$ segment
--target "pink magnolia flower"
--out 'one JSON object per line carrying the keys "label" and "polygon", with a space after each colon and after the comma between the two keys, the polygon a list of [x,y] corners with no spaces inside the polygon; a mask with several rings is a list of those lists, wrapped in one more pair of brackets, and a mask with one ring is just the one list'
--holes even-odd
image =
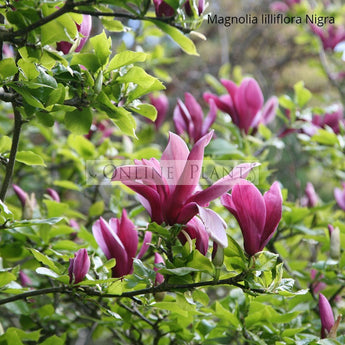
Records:
{"label": "pink magnolia flower", "polygon": [[216,105],[212,99],[209,100],[210,106],[210,110],[208,114],[204,120],[203,111],[201,107],[195,99],[188,91],[185,95],[185,104],[179,98],[177,104],[174,111],[173,119],[177,135],[181,135],[183,133],[187,133],[190,139],[190,142],[193,143],[197,142],[202,136],[206,135],[212,125],[216,119]]}
{"label": "pink magnolia flower", "polygon": [[155,10],[157,17],[171,17],[175,15],[175,11],[173,7],[172,7],[167,3],[163,0],[153,0]]}
{"label": "pink magnolia flower", "polygon": [[[156,271],[155,285],[159,285],[163,283],[164,281],[164,277],[161,273],[157,272],[159,269],[158,267],[154,267],[154,271]],[[162,256],[158,253],[155,253],[154,262],[155,266],[157,264],[163,263],[164,265],[164,260]]]}
{"label": "pink magnolia flower", "polygon": [[32,286],[32,282],[30,278],[21,270],[19,272],[19,279],[21,283],[22,286],[24,287],[28,286]]}
{"label": "pink magnolia flower", "polygon": [[310,25],[312,32],[317,35],[320,39],[325,50],[334,50],[335,46],[339,43],[345,40],[345,27],[341,26],[331,25],[331,24],[325,29],[313,24]]}
{"label": "pink magnolia flower", "polygon": [[[193,0],[187,0],[184,5],[186,13],[189,17],[192,17],[193,15],[192,7],[191,6],[191,1],[193,4]],[[203,12],[205,7],[205,0],[198,0],[197,7],[199,17]]]}
{"label": "pink magnolia flower", "polygon": [[19,199],[22,205],[22,207],[24,207],[26,203],[29,198],[28,194],[20,187],[18,185],[14,184],[12,184],[12,187],[15,193]]}
{"label": "pink magnolia flower", "polygon": [[[112,271],[112,277],[122,277],[133,272],[133,259],[135,258],[138,247],[138,233],[132,221],[128,218],[125,210],[123,210],[122,215],[120,219],[112,218],[107,223],[102,217],[93,224],[92,231],[96,241],[104,253],[107,259],[115,258],[116,264]],[[148,248],[148,244],[151,240],[150,236],[152,236],[151,232],[146,232],[143,245],[144,249],[140,251],[137,257],[140,259],[144,254]]]}
{"label": "pink magnolia flower", "polygon": [[[75,50],[75,52],[79,52],[83,47],[88,39],[91,31],[92,23],[92,17],[89,15],[83,15],[82,21],[80,25],[76,23],[77,29],[81,37],[80,42]],[[57,43],[57,51],[61,51],[65,54],[69,53],[72,46],[72,43],[66,41],[62,41]]]}
{"label": "pink magnolia flower", "polygon": [[186,227],[179,233],[178,237],[181,242],[184,246],[187,240],[186,235],[190,237],[191,240],[195,239],[196,240],[195,245],[196,248],[201,254],[206,255],[208,249],[209,243],[209,236],[202,221],[197,217],[193,217],[186,225]]}
{"label": "pink magnolia flower", "polygon": [[326,338],[329,333],[334,325],[335,323],[333,312],[330,304],[326,297],[322,294],[320,292],[319,297],[319,313],[321,321],[321,338]]}
{"label": "pink magnolia flower", "polygon": [[305,197],[302,198],[301,203],[302,206],[313,207],[314,207],[317,205],[318,201],[318,196],[316,192],[312,183],[310,182],[308,182],[305,189]]}
{"label": "pink magnolia flower", "polygon": [[314,295],[321,291],[325,289],[327,285],[323,282],[319,281],[320,279],[324,278],[324,274],[323,276],[322,274],[318,276],[318,274],[317,270],[313,269],[311,269],[310,274],[311,278],[313,281],[311,285],[311,289]]}
{"label": "pink magnolia flower", "polygon": [[151,94],[149,95],[150,101],[151,104],[156,108],[157,112],[157,117],[155,121],[154,121],[156,129],[157,130],[160,128],[164,121],[166,117],[167,113],[169,109],[169,102],[168,97],[164,94],[162,93],[157,96],[155,96]]}
{"label": "pink magnolia flower", "polygon": [[312,121],[312,125],[313,125],[317,128],[313,131],[315,132],[320,128],[325,128],[325,126],[332,128],[332,129],[335,134],[339,134],[340,132],[340,123],[341,123],[345,124],[344,114],[343,111],[342,107],[338,107],[338,109],[332,112],[327,113],[323,115],[313,115]]}
{"label": "pink magnolia flower", "polygon": [[89,257],[85,248],[81,249],[79,249],[74,255],[74,259],[70,259],[70,263],[69,268],[68,270],[70,279],[69,283],[72,284],[70,283],[76,284],[82,281],[88,272],[90,267],[90,261]]}
{"label": "pink magnolia flower", "polygon": [[106,138],[110,137],[113,133],[115,128],[114,127],[110,120],[100,120],[102,121],[95,122],[92,124],[88,134],[84,135],[89,140],[91,140],[94,135],[100,133],[101,138],[100,136],[99,144],[101,144]]}
{"label": "pink magnolia flower", "polygon": [[300,3],[302,1],[300,0],[285,0],[283,1],[274,1],[270,6],[271,11],[278,12],[286,12],[290,9],[296,4]]}
{"label": "pink magnolia flower", "polygon": [[233,123],[247,134],[252,129],[256,129],[260,123],[266,125],[274,119],[278,105],[278,99],[273,96],[267,101],[264,107],[264,100],[262,92],[257,82],[252,78],[244,78],[239,87],[234,82],[224,79],[220,80],[229,93],[226,95],[218,96],[208,93],[203,94],[206,101],[214,100],[217,107],[222,111],[227,113],[231,116]]}
{"label": "pink magnolia flower", "polygon": [[57,202],[60,202],[60,198],[58,193],[53,189],[51,188],[47,188],[46,190],[47,194],[51,197],[51,199]]}
{"label": "pink magnolia flower", "polygon": [[281,219],[282,213],[282,197],[280,188],[278,182],[273,183],[269,191],[262,196],[259,190],[251,183],[247,181],[239,185],[235,185],[231,194],[226,194],[221,197],[221,202],[236,218],[240,226],[244,240],[244,247],[247,254],[251,256],[258,252],[262,251],[273,235]]}
{"label": "pink magnolia flower", "polygon": [[240,164],[228,175],[219,180],[205,190],[197,191],[202,168],[204,149],[213,135],[213,131],[199,139],[190,151],[184,141],[177,134],[170,133],[168,144],[162,155],[160,162],[153,158],[149,160],[136,160],[134,165],[121,166],[115,170],[112,181],[120,181],[137,193],[140,201],[150,215],[152,221],[160,224],[164,223],[169,225],[180,224],[187,224],[193,217],[199,213],[212,240],[216,241],[223,246],[227,245],[224,222],[216,213],[203,207],[229,190],[237,183],[242,182],[256,163]]}
{"label": "pink magnolia flower", "polygon": [[338,188],[335,188],[334,191],[334,196],[337,203],[340,208],[345,211],[345,182],[342,183],[343,188],[342,189]]}

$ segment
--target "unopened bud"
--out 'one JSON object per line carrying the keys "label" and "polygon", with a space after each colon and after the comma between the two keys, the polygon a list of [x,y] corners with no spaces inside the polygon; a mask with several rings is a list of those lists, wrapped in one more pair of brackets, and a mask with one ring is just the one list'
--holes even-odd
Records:
{"label": "unopened bud", "polygon": [[330,255],[332,259],[338,260],[340,257],[340,232],[339,228],[335,228],[331,225],[328,226],[330,237]]}

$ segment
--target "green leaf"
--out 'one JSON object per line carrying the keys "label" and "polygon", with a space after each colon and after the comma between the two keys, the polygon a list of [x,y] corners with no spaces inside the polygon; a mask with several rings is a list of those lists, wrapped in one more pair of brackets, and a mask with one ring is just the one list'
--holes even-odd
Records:
{"label": "green leaf", "polygon": [[95,51],[95,53],[98,59],[99,65],[104,66],[107,62],[111,52],[110,50],[111,48],[111,37],[107,38],[104,29],[102,33],[91,38],[90,41]]}
{"label": "green leaf", "polygon": [[110,17],[102,17],[101,21],[105,29],[111,32],[120,32],[125,31],[125,28],[122,23],[118,20],[114,20],[114,18]]}
{"label": "green leaf", "polygon": [[25,227],[35,225],[40,225],[45,224],[52,225],[57,223],[61,221],[64,218],[58,217],[53,217],[55,218],[41,219],[37,219],[23,220],[11,222],[9,225],[9,228]]}
{"label": "green leaf", "polygon": [[32,80],[38,77],[39,76],[39,72],[36,67],[36,64],[30,61],[24,60],[25,59],[21,59],[18,61],[18,65],[22,71],[25,75],[28,80]]}
{"label": "green leaf", "polygon": [[91,72],[95,73],[101,66],[97,57],[95,54],[87,53],[81,53],[77,54],[74,54],[71,61],[71,66],[76,65],[81,65]]}
{"label": "green leaf", "polygon": [[160,21],[152,20],[152,22],[164,32],[170,36],[187,54],[199,56],[197,52],[196,48],[192,40],[185,36],[182,32],[166,23],[164,23]]}
{"label": "green leaf", "polygon": [[53,182],[54,185],[57,186],[67,189],[78,191],[82,190],[81,189],[81,187],[74,183],[70,181],[66,180],[58,180]]}
{"label": "green leaf", "polygon": [[268,271],[272,269],[276,266],[279,255],[277,254],[266,251],[256,253],[254,256],[251,257],[251,262],[249,266],[258,271]]}
{"label": "green leaf", "polygon": [[108,71],[112,71],[113,70],[118,69],[123,66],[132,64],[136,62],[141,62],[145,61],[148,55],[146,53],[140,52],[127,51],[123,51],[115,55],[111,60],[108,66]]}
{"label": "green leaf", "polygon": [[96,154],[96,150],[92,142],[91,142],[83,136],[80,135],[70,134],[67,140],[68,145],[79,154],[82,158],[86,159],[90,159],[94,157]]}
{"label": "green leaf", "polygon": [[101,200],[99,201],[94,203],[89,209],[89,216],[93,217],[94,216],[99,216],[103,214],[105,205],[103,200]]}
{"label": "green leaf", "polygon": [[283,107],[287,109],[291,110],[295,108],[295,104],[288,95],[284,95],[280,97],[279,98],[279,104]]}
{"label": "green leaf", "polygon": [[35,97],[31,94],[31,90],[29,90],[25,87],[22,86],[22,87],[14,85],[11,85],[12,88],[21,95],[28,104],[32,106],[37,108],[44,109],[44,107],[40,100]]}
{"label": "green leaf", "polygon": [[35,165],[46,166],[41,156],[31,151],[19,151],[18,153],[17,151],[16,159],[17,161],[25,164],[30,166]]}
{"label": "green leaf", "polygon": [[0,61],[0,75],[2,78],[6,78],[15,75],[18,71],[18,69],[14,60],[14,58],[7,58],[5,59]]}
{"label": "green leaf", "polygon": [[47,112],[43,112],[37,112],[36,115],[38,121],[42,124],[47,127],[51,127],[53,126],[55,122],[54,117]]}
{"label": "green leaf", "polygon": [[138,105],[130,108],[132,111],[137,113],[153,121],[155,121],[157,117],[157,110],[153,105],[149,104],[140,104]]}
{"label": "green leaf", "polygon": [[72,17],[68,14],[64,14],[56,19],[47,23],[41,27],[41,42],[42,46],[62,41],[66,41],[71,42],[76,38],[78,33],[76,25]]}
{"label": "green leaf", "polygon": [[10,150],[12,143],[12,139],[10,137],[3,135],[0,139],[0,153],[3,153]]}
{"label": "green leaf", "polygon": [[41,253],[37,250],[32,248],[30,248],[30,250],[37,261],[38,261],[49,267],[54,273],[60,274],[60,271],[52,260],[47,256]]}
{"label": "green leaf", "polygon": [[66,340],[66,336],[60,337],[54,335],[46,339],[42,342],[41,341],[40,345],[64,345]]}
{"label": "green leaf", "polygon": [[157,224],[158,223],[153,222],[148,225],[148,231],[155,233],[166,238],[169,238],[170,234],[169,230],[165,228],[164,227]]}
{"label": "green leaf", "polygon": [[6,285],[12,281],[16,280],[17,279],[15,275],[9,272],[0,272],[0,287],[2,287]]}
{"label": "green leaf", "polygon": [[45,267],[39,267],[36,269],[36,273],[37,273],[41,275],[50,276],[48,277],[54,278],[54,279],[59,277],[59,275],[52,270]]}
{"label": "green leaf", "polygon": [[77,134],[86,134],[89,132],[92,122],[92,113],[90,109],[88,108],[83,108],[81,111],[77,109],[72,112],[70,112],[66,113],[65,118],[65,124],[67,128],[68,129],[72,132],[76,133]]}
{"label": "green leaf", "polygon": [[304,88],[304,82],[302,81],[300,81],[294,85],[295,97],[296,103],[300,106],[298,107],[302,107],[307,104],[310,99],[311,99],[312,95],[310,91],[308,89]]}
{"label": "green leaf", "polygon": [[130,112],[129,112],[125,109],[122,107],[116,107],[115,114],[115,116],[110,116],[113,120],[114,122],[124,134],[128,135],[132,137],[136,138],[135,130],[136,128],[136,123]]}
{"label": "green leaf", "polygon": [[189,274],[193,272],[198,272],[202,270],[198,268],[188,267],[179,267],[177,268],[170,269],[164,268],[158,271],[160,272],[158,273],[165,274],[180,276],[184,276]]}
{"label": "green leaf", "polygon": [[312,136],[311,140],[320,144],[331,146],[333,146],[339,143],[337,135],[333,132],[328,131],[324,129],[319,129],[317,133],[316,134]]}

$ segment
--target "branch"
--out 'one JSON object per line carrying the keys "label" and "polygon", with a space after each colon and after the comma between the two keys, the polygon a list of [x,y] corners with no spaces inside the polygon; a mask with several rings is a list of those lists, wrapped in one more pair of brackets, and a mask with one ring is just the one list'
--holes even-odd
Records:
{"label": "branch", "polygon": [[91,289],[86,286],[63,286],[30,291],[0,300],[0,305],[2,305],[15,301],[29,298],[34,296],[43,295],[51,293],[70,293],[73,291],[83,293],[88,296],[96,296],[102,298],[121,298],[128,297],[130,298],[141,295],[154,294],[160,292],[168,292],[180,290],[192,290],[198,287],[203,287],[221,285],[229,285],[241,288],[245,292],[253,294],[254,293],[259,294],[268,293],[263,289],[250,289],[239,283],[244,280],[247,272],[243,272],[235,276],[230,278],[217,281],[217,282],[213,280],[187,284],[166,284],[164,283],[160,285],[138,290],[131,291],[120,294],[114,294],[104,293]]}
{"label": "branch", "polygon": [[149,21],[154,23],[156,21],[160,21],[168,24],[173,27],[177,28],[179,30],[184,33],[190,33],[192,30],[188,28],[185,28],[178,24],[172,22],[172,18],[168,17],[157,17],[139,16],[135,16],[127,13],[109,12],[100,12],[85,10],[81,10],[73,9],[69,12],[75,13],[94,16],[99,17],[103,16],[110,17],[124,18],[134,20],[138,20]]}
{"label": "branch", "polygon": [[19,141],[20,136],[21,128],[24,122],[20,113],[16,106],[12,103],[14,115],[14,126],[12,142],[9,158],[6,168],[5,176],[2,185],[0,193],[0,200],[4,201],[8,187],[12,178],[15,162]]}
{"label": "branch", "polygon": [[19,95],[12,93],[4,92],[0,92],[0,100],[4,101],[5,102],[13,102],[17,99],[15,98]]}

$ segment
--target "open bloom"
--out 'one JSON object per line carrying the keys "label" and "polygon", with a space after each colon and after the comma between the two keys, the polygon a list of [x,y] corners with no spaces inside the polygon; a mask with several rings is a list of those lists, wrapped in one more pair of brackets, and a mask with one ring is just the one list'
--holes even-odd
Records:
{"label": "open bloom", "polygon": [[345,211],[345,182],[342,183],[343,188],[342,189],[338,188],[335,188],[334,191],[334,196],[337,203],[339,207]]}
{"label": "open bloom", "polygon": [[227,240],[222,222],[217,214],[210,210],[201,208],[231,189],[236,183],[240,183],[257,163],[248,163],[239,165],[233,171],[204,190],[197,191],[202,169],[204,150],[214,132],[210,132],[197,141],[190,152],[185,142],[177,134],[170,133],[168,144],[162,155],[160,162],[153,158],[149,160],[136,160],[134,165],[118,167],[115,171],[112,180],[120,181],[137,193],[140,201],[151,216],[151,220],[159,224],[165,223],[169,225],[180,224],[187,224],[193,217],[199,213],[212,240],[216,240],[223,246],[227,246]]}
{"label": "open bloom", "polygon": [[79,249],[75,254],[73,259],[70,259],[70,263],[68,271],[69,273],[70,281],[68,282],[76,284],[82,281],[88,272],[90,267],[90,261],[89,257],[85,248],[81,249]]}
{"label": "open bloom", "polygon": [[209,243],[209,236],[202,221],[197,217],[193,217],[186,225],[186,227],[179,233],[178,237],[182,244],[184,245],[185,244],[187,240],[187,235],[191,240],[195,239],[196,240],[195,245],[196,248],[201,254],[206,255],[208,249]]}
{"label": "open bloom", "polygon": [[[191,8],[191,3],[193,3],[193,0],[187,0],[184,5],[186,13],[189,17],[192,17],[193,15],[192,6]],[[197,5],[197,13],[199,16],[203,13],[205,6],[205,0],[198,0]]]}
{"label": "open bloom", "polygon": [[233,123],[247,134],[252,129],[256,129],[260,123],[266,125],[274,119],[278,105],[278,99],[274,96],[267,101],[265,105],[263,95],[259,85],[253,78],[244,78],[239,87],[234,82],[224,79],[220,80],[229,93],[226,95],[218,96],[208,93],[203,94],[206,101],[214,100],[217,107],[222,111],[227,113],[231,116]]}
{"label": "open bloom", "polygon": [[168,97],[164,94],[162,93],[157,96],[155,96],[151,94],[149,95],[150,101],[151,104],[156,108],[157,112],[157,117],[155,121],[154,121],[156,129],[157,130],[160,128],[164,121],[166,117],[169,107],[169,102]]}
{"label": "open bloom", "polygon": [[334,50],[334,49],[337,45],[339,43],[345,40],[345,29],[343,26],[329,25],[328,25],[327,29],[322,28],[314,24],[310,25],[312,32],[317,35],[320,39],[325,50]]}
{"label": "open bloom", "polygon": [[335,323],[333,312],[330,304],[327,299],[324,295],[320,293],[319,296],[319,313],[321,321],[321,338],[326,338],[329,333],[334,325]]}
{"label": "open bloom", "polygon": [[[77,29],[81,37],[78,45],[75,50],[75,52],[79,52],[82,49],[86,42],[90,34],[92,25],[92,17],[89,15],[83,15],[82,21],[80,25],[76,23]],[[69,54],[71,47],[72,49],[72,43],[66,41],[62,41],[57,43],[57,51],[61,51],[65,54]]]}
{"label": "open bloom", "polygon": [[206,135],[212,125],[216,119],[216,115],[217,109],[215,103],[211,98],[209,102],[210,106],[210,110],[208,114],[205,119],[203,113],[202,108],[191,94],[187,92],[185,95],[185,104],[178,98],[177,105],[174,110],[173,119],[177,135],[181,135],[183,133],[187,133],[190,139],[190,142],[194,143],[198,141],[202,136]]}
{"label": "open bloom", "polygon": [[[104,253],[107,259],[115,258],[116,264],[112,272],[112,277],[120,277],[129,274],[133,271],[133,259],[135,258],[138,247],[138,233],[132,221],[128,218],[125,210],[123,210],[122,215],[120,219],[112,218],[107,223],[102,217],[93,224],[92,230],[96,241]],[[140,251],[138,258],[142,258],[148,247],[148,242],[150,242],[152,234],[146,231],[143,245],[145,250]]]}
{"label": "open bloom", "polygon": [[163,0],[153,0],[155,10],[157,17],[171,17],[175,15],[175,11],[173,7],[172,7],[167,3]]}
{"label": "open bloom", "polygon": [[335,134],[339,134],[340,132],[340,125],[342,122],[345,126],[345,122],[344,115],[342,107],[339,107],[335,110],[327,113],[323,115],[313,115],[311,125],[308,126],[302,129],[307,134],[312,136],[316,133],[318,129],[323,128],[327,126],[331,128]]}
{"label": "open bloom", "polygon": [[244,247],[247,254],[251,256],[260,251],[262,251],[273,235],[281,219],[282,213],[282,197],[280,188],[278,182],[273,183],[270,189],[262,196],[259,190],[251,183],[247,181],[239,185],[235,185],[231,194],[226,194],[222,196],[221,201],[224,206],[235,216],[240,226],[244,240]]}

